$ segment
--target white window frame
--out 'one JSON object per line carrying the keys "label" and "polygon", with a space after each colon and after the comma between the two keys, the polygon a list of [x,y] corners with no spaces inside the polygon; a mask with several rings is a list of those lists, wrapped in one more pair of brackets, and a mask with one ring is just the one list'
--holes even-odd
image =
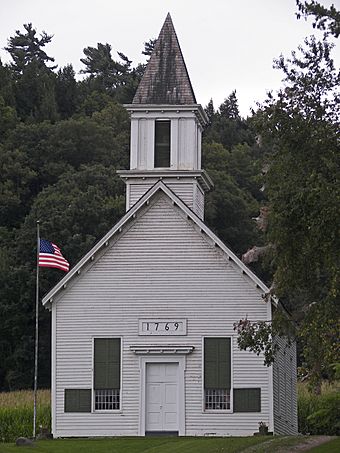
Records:
{"label": "white window frame", "polygon": [[[202,336],[202,340],[201,344],[202,350],[202,358],[201,362],[202,372],[202,384],[201,393],[202,397],[201,399],[202,409],[202,413],[210,414],[214,414],[233,413],[233,336],[229,335],[206,335]],[[230,354],[231,364],[230,362],[231,370],[231,375],[230,396],[230,409],[205,409],[205,398],[204,367],[204,359],[205,355],[204,344],[204,338],[226,338],[224,339],[230,338],[230,345],[231,349]]]}
{"label": "white window frame", "polygon": [[[172,145],[173,137],[172,135],[173,123],[172,119],[167,117],[168,118],[155,118],[154,121],[153,143],[153,168],[156,170],[167,170],[171,168],[172,166]],[[162,122],[168,122],[170,127],[170,135],[169,133],[170,139],[169,160],[169,166],[165,167],[157,167],[155,166],[156,154],[156,124]]]}
{"label": "white window frame", "polygon": [[[91,386],[92,392],[91,403],[91,413],[109,414],[116,413],[122,413],[122,397],[123,391],[122,393],[123,385],[123,337],[119,336],[105,335],[96,335],[92,337],[92,379]],[[104,339],[102,338],[109,339],[120,339],[120,378],[119,401],[119,409],[95,409],[95,400],[94,377],[94,345],[95,339]]]}

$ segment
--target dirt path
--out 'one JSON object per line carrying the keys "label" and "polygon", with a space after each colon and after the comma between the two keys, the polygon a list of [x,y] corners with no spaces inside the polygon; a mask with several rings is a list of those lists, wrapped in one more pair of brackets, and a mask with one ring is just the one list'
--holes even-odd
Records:
{"label": "dirt path", "polygon": [[335,437],[329,436],[313,436],[309,437],[305,437],[303,443],[294,446],[281,448],[277,450],[277,453],[298,453],[308,451],[314,447],[315,447],[324,443],[328,442],[334,438]]}
{"label": "dirt path", "polygon": [[[247,448],[243,453],[295,453],[306,452],[315,447],[322,444],[327,442],[335,438],[331,436],[309,436],[278,438],[275,436],[269,440],[261,444]],[[284,443],[289,445],[283,446]]]}

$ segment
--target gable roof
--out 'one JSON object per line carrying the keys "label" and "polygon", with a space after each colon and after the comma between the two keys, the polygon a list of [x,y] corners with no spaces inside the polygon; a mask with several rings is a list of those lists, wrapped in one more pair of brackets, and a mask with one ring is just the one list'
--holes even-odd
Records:
{"label": "gable roof", "polygon": [[[163,191],[172,201],[174,204],[186,214],[188,219],[191,219],[200,230],[202,234],[206,234],[214,243],[218,247],[225,253],[229,260],[233,261],[243,274],[247,275],[257,288],[262,291],[265,295],[269,295],[269,289],[242,261],[222,242],[196,214],[161,181],[158,181],[138,201],[106,235],[78,262],[53,289],[46,294],[42,300],[43,305],[50,309],[53,298],[64,288],[66,288],[67,284],[71,279],[75,278],[80,274],[83,267],[93,260],[96,253],[100,252],[103,248],[107,247],[115,235],[119,234],[131,218],[135,218],[144,205],[150,203],[150,199],[159,191]],[[272,301],[277,305],[277,298],[271,297]]]}
{"label": "gable roof", "polygon": [[196,100],[184,60],[177,37],[170,14],[168,14],[155,45],[144,74],[138,87],[132,103],[135,104],[170,104],[175,105],[196,104]]}

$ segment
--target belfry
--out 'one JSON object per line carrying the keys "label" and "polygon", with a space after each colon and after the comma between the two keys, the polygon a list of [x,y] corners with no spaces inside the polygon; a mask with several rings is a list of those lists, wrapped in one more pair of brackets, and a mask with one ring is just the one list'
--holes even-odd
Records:
{"label": "belfry", "polygon": [[127,210],[151,187],[160,179],[177,195],[203,220],[204,214],[204,193],[212,187],[212,182],[205,171],[201,169],[201,144],[202,130],[209,120],[201,106],[197,103],[170,15],[168,14],[132,103],[125,106],[131,115],[131,137],[130,170],[118,171],[127,185]]}

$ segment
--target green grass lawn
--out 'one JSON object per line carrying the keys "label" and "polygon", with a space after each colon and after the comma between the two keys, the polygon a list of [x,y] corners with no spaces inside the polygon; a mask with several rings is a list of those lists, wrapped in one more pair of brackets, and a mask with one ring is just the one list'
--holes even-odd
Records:
{"label": "green grass lawn", "polygon": [[[140,438],[137,437],[133,438],[90,439],[60,439],[49,441],[37,441],[35,448],[23,447],[24,451],[31,451],[35,453],[123,453],[237,453],[249,447],[268,441],[268,437],[221,438],[200,438],[152,437]],[[0,453],[7,453],[18,452],[18,447],[13,444],[0,444]]]}
{"label": "green grass lawn", "polygon": [[[59,439],[48,441],[37,441],[35,447],[23,447],[23,451],[30,451],[33,453],[239,453],[245,451],[253,453],[272,453],[283,447],[289,447],[303,442],[304,438],[302,436],[296,437],[253,437],[205,438],[194,437],[180,438],[173,437],[121,438],[99,439]],[[0,453],[11,453],[21,451],[18,447],[13,444],[0,444]],[[339,452],[339,443],[334,443],[334,450],[325,449],[312,451],[323,453]]]}

